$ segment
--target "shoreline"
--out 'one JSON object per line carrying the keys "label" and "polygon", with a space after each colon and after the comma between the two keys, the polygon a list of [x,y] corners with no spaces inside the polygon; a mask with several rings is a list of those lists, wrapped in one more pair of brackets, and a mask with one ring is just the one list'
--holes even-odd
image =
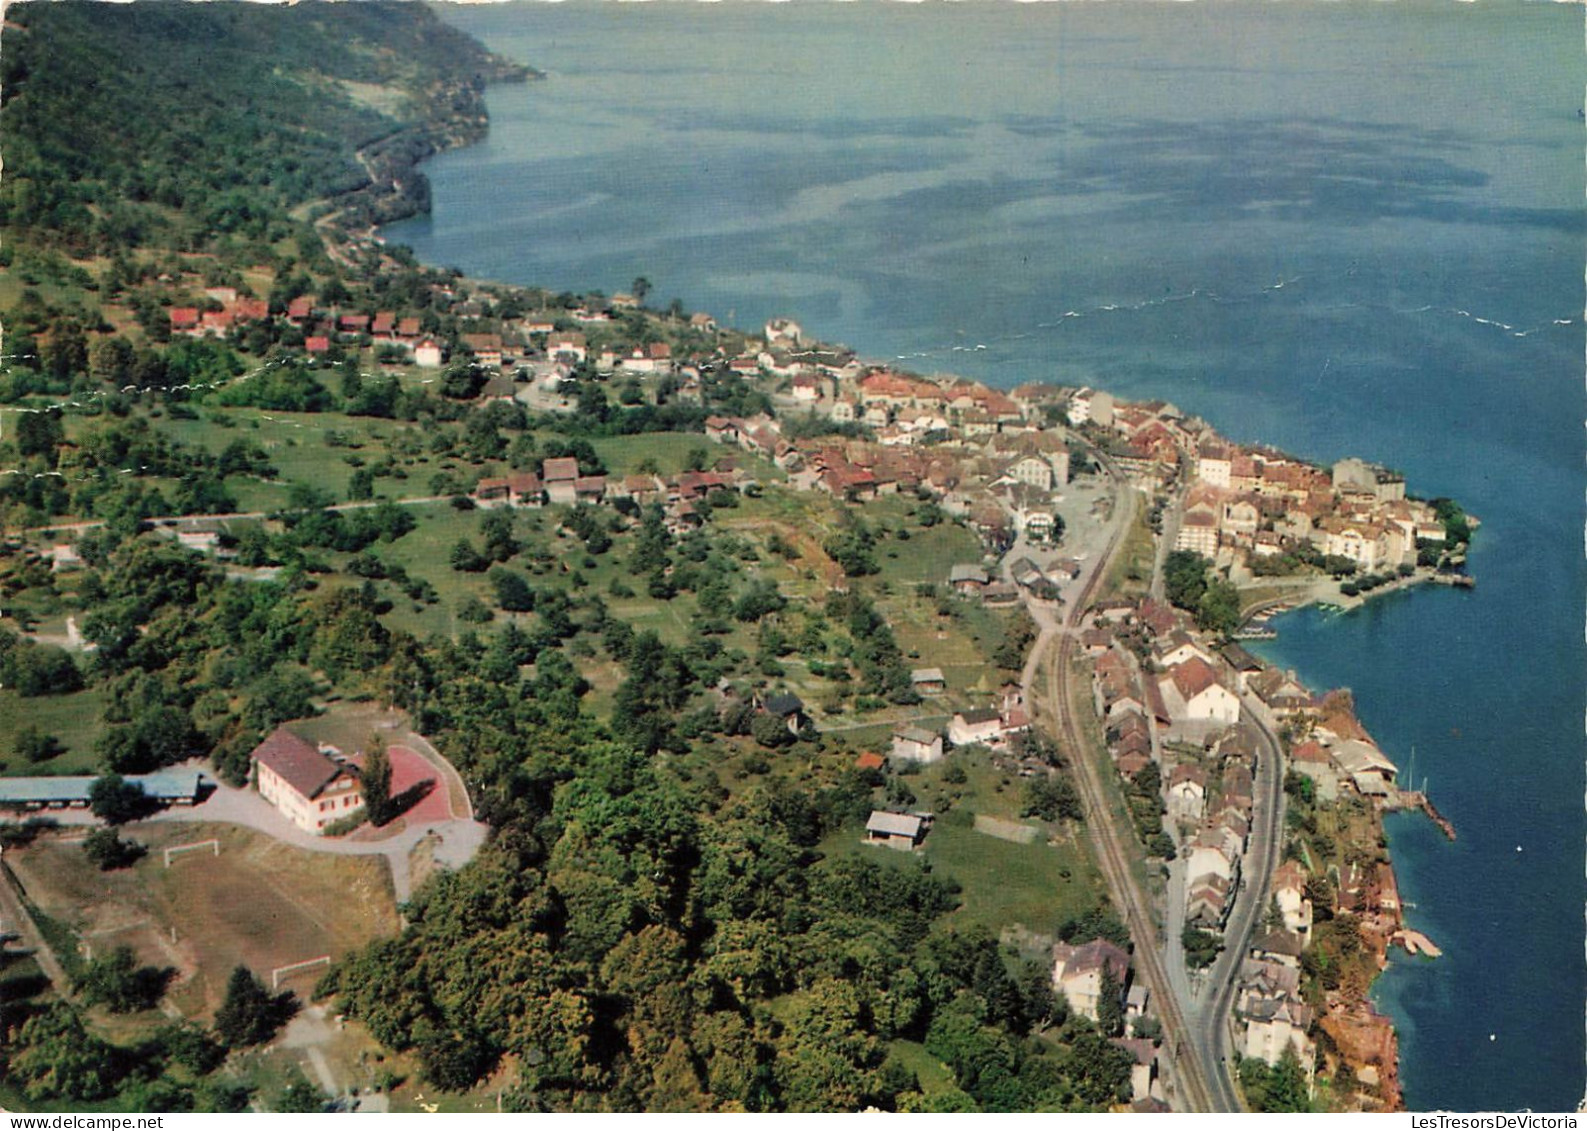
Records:
{"label": "shoreline", "polygon": [[[1407,926],[1397,904],[1391,920],[1364,931],[1376,972],[1360,995],[1330,996],[1315,1025],[1319,1032],[1327,1034],[1346,1069],[1363,1083],[1377,1087],[1387,1112],[1404,1110],[1399,1083],[1400,1069],[1398,1035],[1391,1018],[1377,1010],[1369,995],[1377,976],[1388,967],[1388,950],[1398,944],[1412,955],[1424,950],[1429,958],[1443,954],[1424,934]],[[329,240],[332,230],[340,233],[346,245],[366,242],[382,249],[387,244],[380,227],[429,212],[428,182],[418,167],[435,153],[464,148],[484,139],[489,127],[481,86],[473,90],[478,116],[444,116],[419,126],[425,146],[406,151],[389,195],[381,196],[374,180],[354,193],[373,194],[372,214],[362,229],[347,222],[346,211],[330,217],[322,233]],[[1310,605],[1333,605],[1346,612],[1365,606],[1373,597],[1411,590],[1423,584],[1470,585],[1432,568],[1419,568],[1413,576],[1395,579],[1364,593],[1346,594],[1340,591],[1340,581],[1314,577],[1297,598],[1280,598],[1273,602],[1286,612]],[[1383,809],[1373,807],[1372,826],[1380,843],[1383,837]],[[1247,624],[1270,603],[1263,602],[1246,611],[1241,621]],[[1427,814],[1453,839],[1453,830],[1434,810]],[[545,74],[529,68],[516,81],[544,79]],[[496,281],[465,274],[467,281],[490,285]],[[500,283],[532,290],[535,284]],[[461,121],[467,125],[463,130],[447,130]],[[1391,879],[1393,865],[1384,852]],[[891,368],[891,363],[882,359],[876,363]],[[938,373],[933,380],[950,376]],[[1426,810],[1433,807],[1423,798]]]}

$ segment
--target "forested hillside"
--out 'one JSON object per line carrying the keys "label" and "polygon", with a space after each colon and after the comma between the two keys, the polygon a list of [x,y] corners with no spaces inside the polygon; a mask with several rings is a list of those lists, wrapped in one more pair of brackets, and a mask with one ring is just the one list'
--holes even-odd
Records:
{"label": "forested hillside", "polygon": [[285,209],[366,183],[355,149],[420,126],[446,130],[451,113],[479,117],[477,94],[485,78],[519,74],[419,5],[366,4],[330,5],[24,3],[9,6],[0,53],[0,125],[6,169],[0,188],[0,225],[77,257],[149,244],[197,248],[227,235],[259,239],[278,233]]}

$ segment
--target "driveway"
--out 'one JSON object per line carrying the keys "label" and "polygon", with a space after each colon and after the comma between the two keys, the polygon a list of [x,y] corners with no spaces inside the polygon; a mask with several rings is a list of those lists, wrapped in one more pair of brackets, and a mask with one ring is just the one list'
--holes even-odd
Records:
{"label": "driveway", "polygon": [[[434,860],[455,870],[471,860],[488,837],[489,826],[468,817],[451,817],[446,788],[438,788],[403,819],[397,831],[372,839],[316,836],[300,829],[288,821],[254,790],[215,783],[213,792],[201,803],[192,807],[174,806],[149,817],[147,822],[214,822],[247,827],[281,842],[309,851],[350,856],[383,856],[388,862],[397,903],[406,902],[412,895],[410,853],[422,840],[432,839]],[[44,814],[64,824],[96,825],[100,821],[86,810],[61,810]],[[206,770],[206,777],[213,781],[204,763],[194,761],[180,768]],[[435,777],[435,769],[426,762],[423,776]]]}

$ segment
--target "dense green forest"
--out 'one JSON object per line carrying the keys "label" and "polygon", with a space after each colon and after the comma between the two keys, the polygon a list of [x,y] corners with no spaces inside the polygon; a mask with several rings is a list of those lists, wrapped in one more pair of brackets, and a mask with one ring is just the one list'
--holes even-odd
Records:
{"label": "dense green forest", "polygon": [[260,240],[281,235],[285,209],[366,183],[354,150],[406,134],[411,158],[428,152],[424,129],[455,127],[449,116],[479,115],[478,92],[485,77],[508,77],[515,72],[418,4],[297,5],[36,3],[9,6],[0,69],[0,113],[7,173],[0,187],[0,223],[74,256],[112,254],[148,244],[197,249],[229,236]]}

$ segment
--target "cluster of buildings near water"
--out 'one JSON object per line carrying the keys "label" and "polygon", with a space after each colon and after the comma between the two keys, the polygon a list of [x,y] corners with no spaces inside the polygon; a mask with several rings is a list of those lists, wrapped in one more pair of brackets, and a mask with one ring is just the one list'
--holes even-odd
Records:
{"label": "cluster of buildings near water", "polygon": [[[299,295],[278,310],[227,287],[206,287],[196,304],[168,308],[171,333],[236,338],[265,323],[283,346],[300,345],[309,362],[369,348],[377,363],[432,369],[462,361],[480,369],[479,401],[512,400],[541,411],[576,411],[571,391],[587,378],[626,383],[641,403],[704,404],[704,383],[713,375],[739,375],[770,388],[776,415],[708,420],[707,438],[763,455],[788,472],[793,485],[859,500],[892,491],[929,489],[951,513],[967,518],[1001,551],[1022,534],[1037,545],[1061,533],[1050,496],[1070,479],[1071,452],[1056,424],[1082,429],[1132,481],[1154,490],[1178,481],[1188,486],[1174,545],[1237,568],[1305,549],[1370,574],[1413,568],[1445,540],[1445,528],[1428,504],[1406,498],[1403,479],[1390,471],[1348,458],[1325,470],[1265,447],[1233,444],[1165,402],[1125,403],[1100,390],[1028,383],[1005,393],[959,378],[928,379],[862,361],[848,350],[811,341],[792,319],[772,319],[758,336],[725,335],[709,314],[636,317],[642,300],[627,293],[524,313],[456,280],[430,283],[424,311],[352,308]],[[601,502],[609,493],[648,493],[650,485],[567,481],[544,474],[540,485],[525,477],[481,484],[481,495],[513,502]],[[867,428],[867,440],[785,435],[778,418],[811,416]]]}
{"label": "cluster of buildings near water", "polygon": [[[1160,784],[1164,826],[1175,842],[1184,885],[1176,922],[1221,937],[1243,885],[1268,881],[1261,923],[1240,961],[1231,1036],[1241,1055],[1276,1064],[1289,1047],[1309,1073],[1318,1056],[1314,1033],[1320,1025],[1361,1082],[1393,1094],[1396,1069],[1392,1028],[1363,997],[1329,994],[1322,1017],[1302,993],[1302,961],[1313,940],[1312,882],[1319,877],[1335,892],[1333,910],[1354,915],[1380,964],[1391,941],[1436,955],[1423,936],[1407,931],[1391,864],[1377,851],[1383,811],[1420,807],[1451,832],[1420,792],[1400,788],[1397,768],[1357,722],[1347,694],[1314,695],[1289,673],[1265,664],[1235,642],[1217,645],[1192,629],[1181,612],[1149,598],[1103,603],[1089,616],[1080,643],[1092,661],[1093,700],[1115,768],[1124,782],[1137,783],[1147,774]],[[1253,722],[1280,740],[1288,770],[1307,780],[1319,806],[1358,805],[1369,817],[1360,836],[1370,840],[1338,865],[1285,859],[1271,877],[1252,876],[1247,866],[1256,806],[1274,803],[1253,788],[1264,746],[1254,740]]]}

